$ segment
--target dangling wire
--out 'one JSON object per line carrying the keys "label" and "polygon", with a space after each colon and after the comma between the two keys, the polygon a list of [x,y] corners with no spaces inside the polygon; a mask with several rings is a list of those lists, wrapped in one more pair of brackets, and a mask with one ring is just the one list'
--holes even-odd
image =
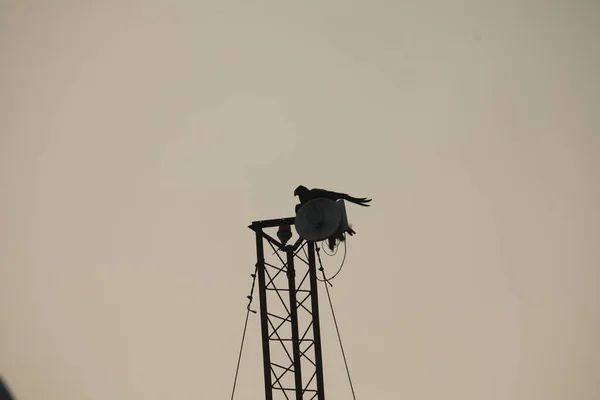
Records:
{"label": "dangling wire", "polygon": [[[342,261],[338,270],[332,277],[328,278],[326,278],[323,280],[317,277],[317,281],[318,280],[322,282],[327,282],[329,285],[334,286],[329,282],[332,280],[340,273],[344,265],[346,257],[347,251],[347,247],[346,240],[343,241],[344,245],[344,253]],[[338,246],[339,248],[339,243],[336,248],[336,254],[337,252],[337,248]],[[325,253],[329,255],[329,254],[324,251]]]}
{"label": "dangling wire", "polygon": [[328,253],[325,249],[329,246],[323,246],[323,248],[322,248],[324,253],[329,256],[334,256],[336,255],[339,248],[340,242],[340,240],[336,239],[336,244],[334,248],[334,250],[332,250],[332,253]]}
{"label": "dangling wire", "polygon": [[[353,397],[354,400],[356,400],[356,397],[347,361],[342,342],[341,336],[338,325],[330,294],[328,285],[325,285],[326,291],[332,314],[340,346],[343,358]],[[319,269],[323,275],[323,281],[329,283],[325,275],[324,270],[320,256],[320,250],[318,246],[315,246],[318,259],[320,267]]]}
{"label": "dangling wire", "polygon": [[252,302],[257,272],[258,264],[256,264],[254,272],[251,276],[253,277],[253,280],[250,295],[246,297],[250,300],[249,301],[247,307],[247,311],[245,319],[244,327],[241,341],[240,350],[238,358],[236,370],[234,379],[232,392],[231,399],[232,400],[234,399],[235,390],[239,371],[246,333],[248,324],[249,316],[251,312],[256,314],[256,312],[250,308]]}

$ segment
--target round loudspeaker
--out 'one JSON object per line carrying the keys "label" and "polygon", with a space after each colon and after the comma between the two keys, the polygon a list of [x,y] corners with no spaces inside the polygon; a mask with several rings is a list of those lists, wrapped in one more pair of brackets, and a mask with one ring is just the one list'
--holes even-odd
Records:
{"label": "round loudspeaker", "polygon": [[319,241],[327,239],[337,231],[342,221],[342,210],[336,202],[323,198],[318,198],[310,201],[305,204],[299,209],[295,219],[295,226],[299,236],[306,240],[313,241]]}

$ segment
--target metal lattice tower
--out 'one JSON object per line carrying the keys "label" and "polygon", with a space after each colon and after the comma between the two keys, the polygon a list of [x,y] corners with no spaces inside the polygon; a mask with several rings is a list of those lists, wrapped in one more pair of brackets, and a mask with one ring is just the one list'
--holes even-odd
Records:
{"label": "metal lattice tower", "polygon": [[[294,218],[284,218],[271,220],[255,221],[248,227],[256,233],[257,268],[262,338],[265,396],[265,400],[282,399],[310,399],[325,400],[317,286],[317,273],[315,255],[315,243],[300,238],[292,245],[287,245],[272,237],[266,230],[270,228],[287,227],[294,225]],[[267,260],[265,256],[265,248],[270,256],[273,251],[272,257]]]}

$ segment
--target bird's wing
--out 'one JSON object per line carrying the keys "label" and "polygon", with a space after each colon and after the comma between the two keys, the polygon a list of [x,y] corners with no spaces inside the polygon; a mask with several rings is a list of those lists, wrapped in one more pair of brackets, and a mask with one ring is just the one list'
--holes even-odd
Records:
{"label": "bird's wing", "polygon": [[364,206],[370,206],[367,204],[372,200],[367,198],[356,198],[349,195],[345,193],[340,193],[326,190],[322,189],[312,189],[310,192],[310,198],[326,198],[335,201],[341,199],[357,204]]}
{"label": "bird's wing", "polygon": [[312,198],[326,198],[335,201],[339,199],[345,199],[349,197],[347,194],[330,191],[322,189],[314,188],[315,189],[311,189],[310,193]]}

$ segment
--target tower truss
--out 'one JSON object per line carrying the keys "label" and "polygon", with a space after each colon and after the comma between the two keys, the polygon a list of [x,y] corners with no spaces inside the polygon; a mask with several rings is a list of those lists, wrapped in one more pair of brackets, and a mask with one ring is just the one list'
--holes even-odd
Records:
{"label": "tower truss", "polygon": [[255,221],[248,227],[255,232],[256,240],[258,289],[259,293],[265,391],[265,400],[284,399],[291,400],[314,399],[325,400],[317,284],[317,272],[315,256],[315,243],[300,238],[292,245],[283,243],[268,233],[274,228],[294,226],[294,217],[289,218]]}

